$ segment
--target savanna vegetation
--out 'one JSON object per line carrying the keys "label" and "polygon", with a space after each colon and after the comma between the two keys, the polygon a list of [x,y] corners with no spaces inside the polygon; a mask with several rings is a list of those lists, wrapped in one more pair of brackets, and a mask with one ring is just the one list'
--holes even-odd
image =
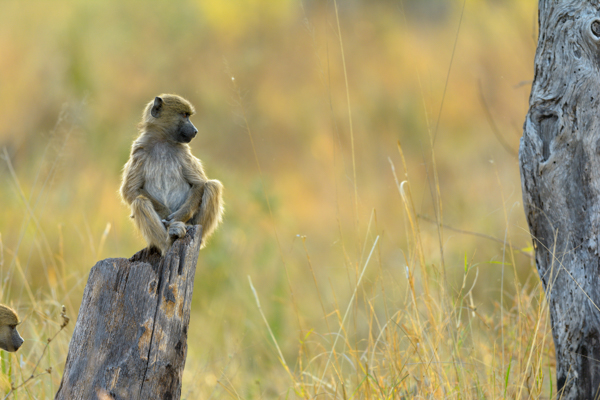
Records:
{"label": "savanna vegetation", "polygon": [[[20,330],[26,342],[17,353],[1,353],[0,389],[5,393],[36,375],[9,395],[21,399],[50,399],[57,389],[89,269],[101,258],[129,257],[144,246],[117,194],[121,174],[144,105],[159,93],[172,92],[188,98],[198,109],[192,120],[200,132],[191,145],[210,175],[225,185],[226,219],[200,256],[196,276],[182,399],[249,399],[551,398],[555,394],[553,342],[522,205],[517,151],[527,107],[537,35],[537,1],[507,0],[193,0],[179,1],[56,0],[51,2],[1,2],[0,20],[0,302],[13,306],[24,320]],[[61,330],[61,305],[72,322]]]}

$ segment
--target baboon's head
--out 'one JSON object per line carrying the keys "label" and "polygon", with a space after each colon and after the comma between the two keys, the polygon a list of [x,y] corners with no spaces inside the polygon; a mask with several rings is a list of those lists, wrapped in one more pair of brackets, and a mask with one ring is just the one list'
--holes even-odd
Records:
{"label": "baboon's head", "polygon": [[20,323],[17,315],[15,311],[9,307],[0,304],[0,348],[10,352],[14,352],[18,350],[24,341],[17,330],[17,325]]}
{"label": "baboon's head", "polygon": [[189,143],[196,135],[198,131],[189,119],[195,112],[194,108],[190,102],[180,96],[171,94],[162,94],[149,103],[146,107],[144,111],[142,124],[157,129],[164,134],[167,139],[180,143]]}

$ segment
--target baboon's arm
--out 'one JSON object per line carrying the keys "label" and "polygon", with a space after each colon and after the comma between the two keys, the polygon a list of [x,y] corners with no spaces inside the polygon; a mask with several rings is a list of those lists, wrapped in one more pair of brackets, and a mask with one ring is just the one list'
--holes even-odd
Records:
{"label": "baboon's arm", "polygon": [[204,185],[192,185],[188,197],[184,203],[176,212],[172,213],[166,218],[168,222],[177,221],[186,222],[190,220],[199,208],[204,190]]}
{"label": "baboon's arm", "polygon": [[204,187],[207,179],[199,160],[190,153],[186,155],[182,170],[184,178],[191,186],[191,187],[188,197],[182,206],[176,211],[167,217],[168,222],[176,221],[187,222],[196,214],[200,206],[204,192]]}
{"label": "baboon's arm", "polygon": [[143,158],[139,153],[134,153],[131,154],[130,158],[124,167],[123,174],[123,179],[120,191],[122,197],[125,202],[130,205],[139,195],[144,183],[144,177],[142,172]]}
{"label": "baboon's arm", "polygon": [[147,191],[143,187],[137,192],[141,195],[147,198],[151,202],[153,207],[156,212],[162,219],[167,218],[171,214],[171,210],[165,205],[154,197]]}

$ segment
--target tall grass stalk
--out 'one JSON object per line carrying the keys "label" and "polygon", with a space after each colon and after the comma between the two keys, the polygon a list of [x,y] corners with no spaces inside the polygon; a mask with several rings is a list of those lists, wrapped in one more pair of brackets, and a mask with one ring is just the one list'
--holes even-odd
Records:
{"label": "tall grass stalk", "polygon": [[[339,327],[333,332],[312,332],[312,340],[302,343],[307,349],[298,355],[295,373],[295,384],[305,389],[296,393],[299,398],[363,399],[450,398],[472,399],[501,397],[506,398],[550,398],[552,394],[551,376],[546,372],[554,358],[546,301],[539,284],[521,286],[515,279],[514,296],[504,297],[502,314],[499,302],[495,311],[480,310],[473,300],[472,292],[476,287],[490,283],[478,280],[480,266],[471,263],[465,253],[461,285],[453,291],[445,290],[442,276],[428,273],[431,263],[420,245],[425,238],[420,230],[412,207],[408,181],[402,181],[398,186],[413,236],[402,267],[382,264],[380,269],[367,270],[367,266],[379,244],[379,235],[375,240],[346,308],[340,308],[337,299],[333,310],[322,304],[324,315],[338,314]],[[389,268],[405,268],[405,282],[396,284],[405,289],[390,292],[389,284],[361,286],[364,280],[385,282]],[[359,323],[347,324],[349,316],[360,319]],[[311,359],[304,359],[306,353],[318,354]],[[406,295],[403,300],[396,297],[403,290]],[[300,377],[305,377],[310,380],[302,384]],[[355,296],[360,296],[363,302],[355,302]]]}

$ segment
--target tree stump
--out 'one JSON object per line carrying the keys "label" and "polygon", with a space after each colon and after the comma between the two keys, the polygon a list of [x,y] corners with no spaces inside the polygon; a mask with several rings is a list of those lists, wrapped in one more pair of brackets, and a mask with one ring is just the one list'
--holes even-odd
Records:
{"label": "tree stump", "polygon": [[62,381],[55,398],[68,400],[111,399],[179,399],[181,392],[181,379],[187,352],[187,337],[194,280],[201,240],[201,226],[188,227],[186,236],[176,241],[163,259],[156,250],[144,249],[129,259],[116,258],[99,261],[91,270],[70,345]]}
{"label": "tree stump", "polygon": [[519,155],[520,161],[524,206],[536,253],[536,264],[548,301],[557,361],[557,399],[597,399],[600,388],[600,247],[600,116],[600,10],[596,0],[539,0],[539,37],[535,60],[535,72]]}

